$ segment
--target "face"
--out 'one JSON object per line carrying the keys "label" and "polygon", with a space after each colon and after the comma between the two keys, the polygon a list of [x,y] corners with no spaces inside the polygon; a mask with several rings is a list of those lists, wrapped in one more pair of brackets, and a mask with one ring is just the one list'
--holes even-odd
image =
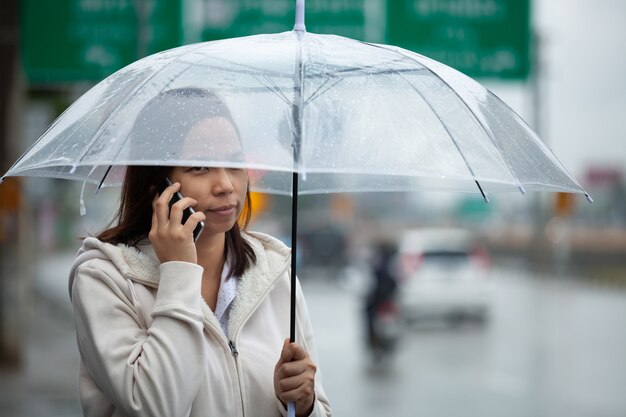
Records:
{"label": "face", "polygon": [[[173,168],[168,177],[173,181],[182,183],[180,192],[185,196],[193,198],[199,202],[193,209],[202,212],[206,215],[205,230],[200,237],[223,233],[231,229],[237,220],[244,206],[248,182],[246,169],[193,166]],[[182,152],[189,159],[201,158],[205,152],[207,157],[227,161],[237,160],[241,154],[241,148],[236,131],[230,122],[226,119],[218,117],[199,122],[192,128],[187,136]]]}

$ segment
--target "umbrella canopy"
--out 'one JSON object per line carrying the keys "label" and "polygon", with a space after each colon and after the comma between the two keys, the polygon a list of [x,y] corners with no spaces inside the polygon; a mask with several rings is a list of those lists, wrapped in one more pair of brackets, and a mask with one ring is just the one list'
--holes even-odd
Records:
{"label": "umbrella canopy", "polygon": [[[175,165],[243,167],[260,171],[252,185],[253,190],[292,195],[292,173],[301,174],[299,193],[433,189],[488,193],[507,191],[543,190],[585,193],[579,184],[568,174],[560,162],[515,112],[481,85],[453,69],[421,55],[397,47],[366,43],[338,36],[292,31],[285,33],[244,37],[189,45],[152,55],[125,67],[99,83],[75,102],[5,174],[69,178],[106,186],[120,184],[126,165]],[[180,147],[189,127],[180,118],[202,107],[203,95],[186,94],[158,102],[164,117],[141,123],[141,112],[169,90],[199,89],[216,96],[225,104],[240,135],[240,152],[227,154],[219,151],[221,144],[215,141],[186,152]],[[151,135],[138,136],[134,133],[141,129]]]}

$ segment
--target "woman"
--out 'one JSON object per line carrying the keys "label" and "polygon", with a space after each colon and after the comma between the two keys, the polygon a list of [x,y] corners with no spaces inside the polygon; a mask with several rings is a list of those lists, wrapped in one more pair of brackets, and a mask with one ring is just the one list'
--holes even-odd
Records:
{"label": "woman", "polygon": [[[301,289],[297,288],[298,305],[297,344],[283,338],[289,328],[289,274],[290,250],[271,236],[243,231],[237,221],[247,224],[250,206],[248,176],[244,169],[194,166],[160,167],[131,166],[127,168],[123,186],[117,225],[85,240],[71,272],[70,285],[81,362],[80,377],[80,395],[84,416],[285,416],[287,402],[294,402],[297,416],[330,416],[330,408],[315,367],[312,331]],[[157,96],[139,113],[131,139],[136,147],[142,142],[172,140],[182,130],[181,152],[195,158],[206,150],[236,154],[241,151],[237,129],[227,108],[215,95],[199,89],[177,89]],[[201,220],[205,229],[194,243],[193,231]],[[183,210],[192,206],[196,211],[183,223]],[[184,197],[170,207],[170,199],[179,191]],[[173,183],[165,187],[166,177]]]}

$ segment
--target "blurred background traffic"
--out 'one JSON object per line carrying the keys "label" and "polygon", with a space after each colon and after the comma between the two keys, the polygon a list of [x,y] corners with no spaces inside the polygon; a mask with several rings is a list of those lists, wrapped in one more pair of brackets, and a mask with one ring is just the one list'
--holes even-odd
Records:
{"label": "blurred background traffic", "polygon": [[[625,3],[620,0],[308,0],[307,31],[342,35],[371,42],[394,44],[430,56],[475,77],[517,111],[535,130],[594,199],[593,205],[572,194],[496,195],[485,205],[481,196],[429,192],[336,194],[300,197],[299,273],[312,314],[319,347],[319,360],[327,391],[338,416],[372,416],[387,413],[399,416],[625,416],[626,412],[626,131],[623,121],[626,106]],[[5,0],[2,5],[0,170],[2,174],[74,100],[104,77],[142,56],[187,43],[292,29],[294,2],[290,0],[65,0],[52,2]],[[81,237],[97,233],[113,219],[118,197],[116,188],[84,193],[86,215],[81,216],[81,184],[61,180],[11,178],[0,185],[0,416],[80,416],[77,394],[78,359],[67,287],[67,272]],[[255,194],[251,229],[270,233],[290,243],[290,198]]]}

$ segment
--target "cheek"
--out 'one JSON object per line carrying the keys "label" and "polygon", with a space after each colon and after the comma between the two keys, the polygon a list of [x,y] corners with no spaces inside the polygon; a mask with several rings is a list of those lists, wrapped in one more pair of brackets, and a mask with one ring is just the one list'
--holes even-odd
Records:
{"label": "cheek", "polygon": [[243,193],[244,196],[246,192],[248,187],[248,179],[246,171],[243,170],[239,172],[235,172],[233,176],[232,177],[232,181],[238,193]]}
{"label": "cheek", "polygon": [[183,183],[181,180],[181,188],[180,192],[186,197],[190,197],[195,199],[202,202],[202,199],[206,193],[206,185],[200,181],[196,181],[187,179]]}

